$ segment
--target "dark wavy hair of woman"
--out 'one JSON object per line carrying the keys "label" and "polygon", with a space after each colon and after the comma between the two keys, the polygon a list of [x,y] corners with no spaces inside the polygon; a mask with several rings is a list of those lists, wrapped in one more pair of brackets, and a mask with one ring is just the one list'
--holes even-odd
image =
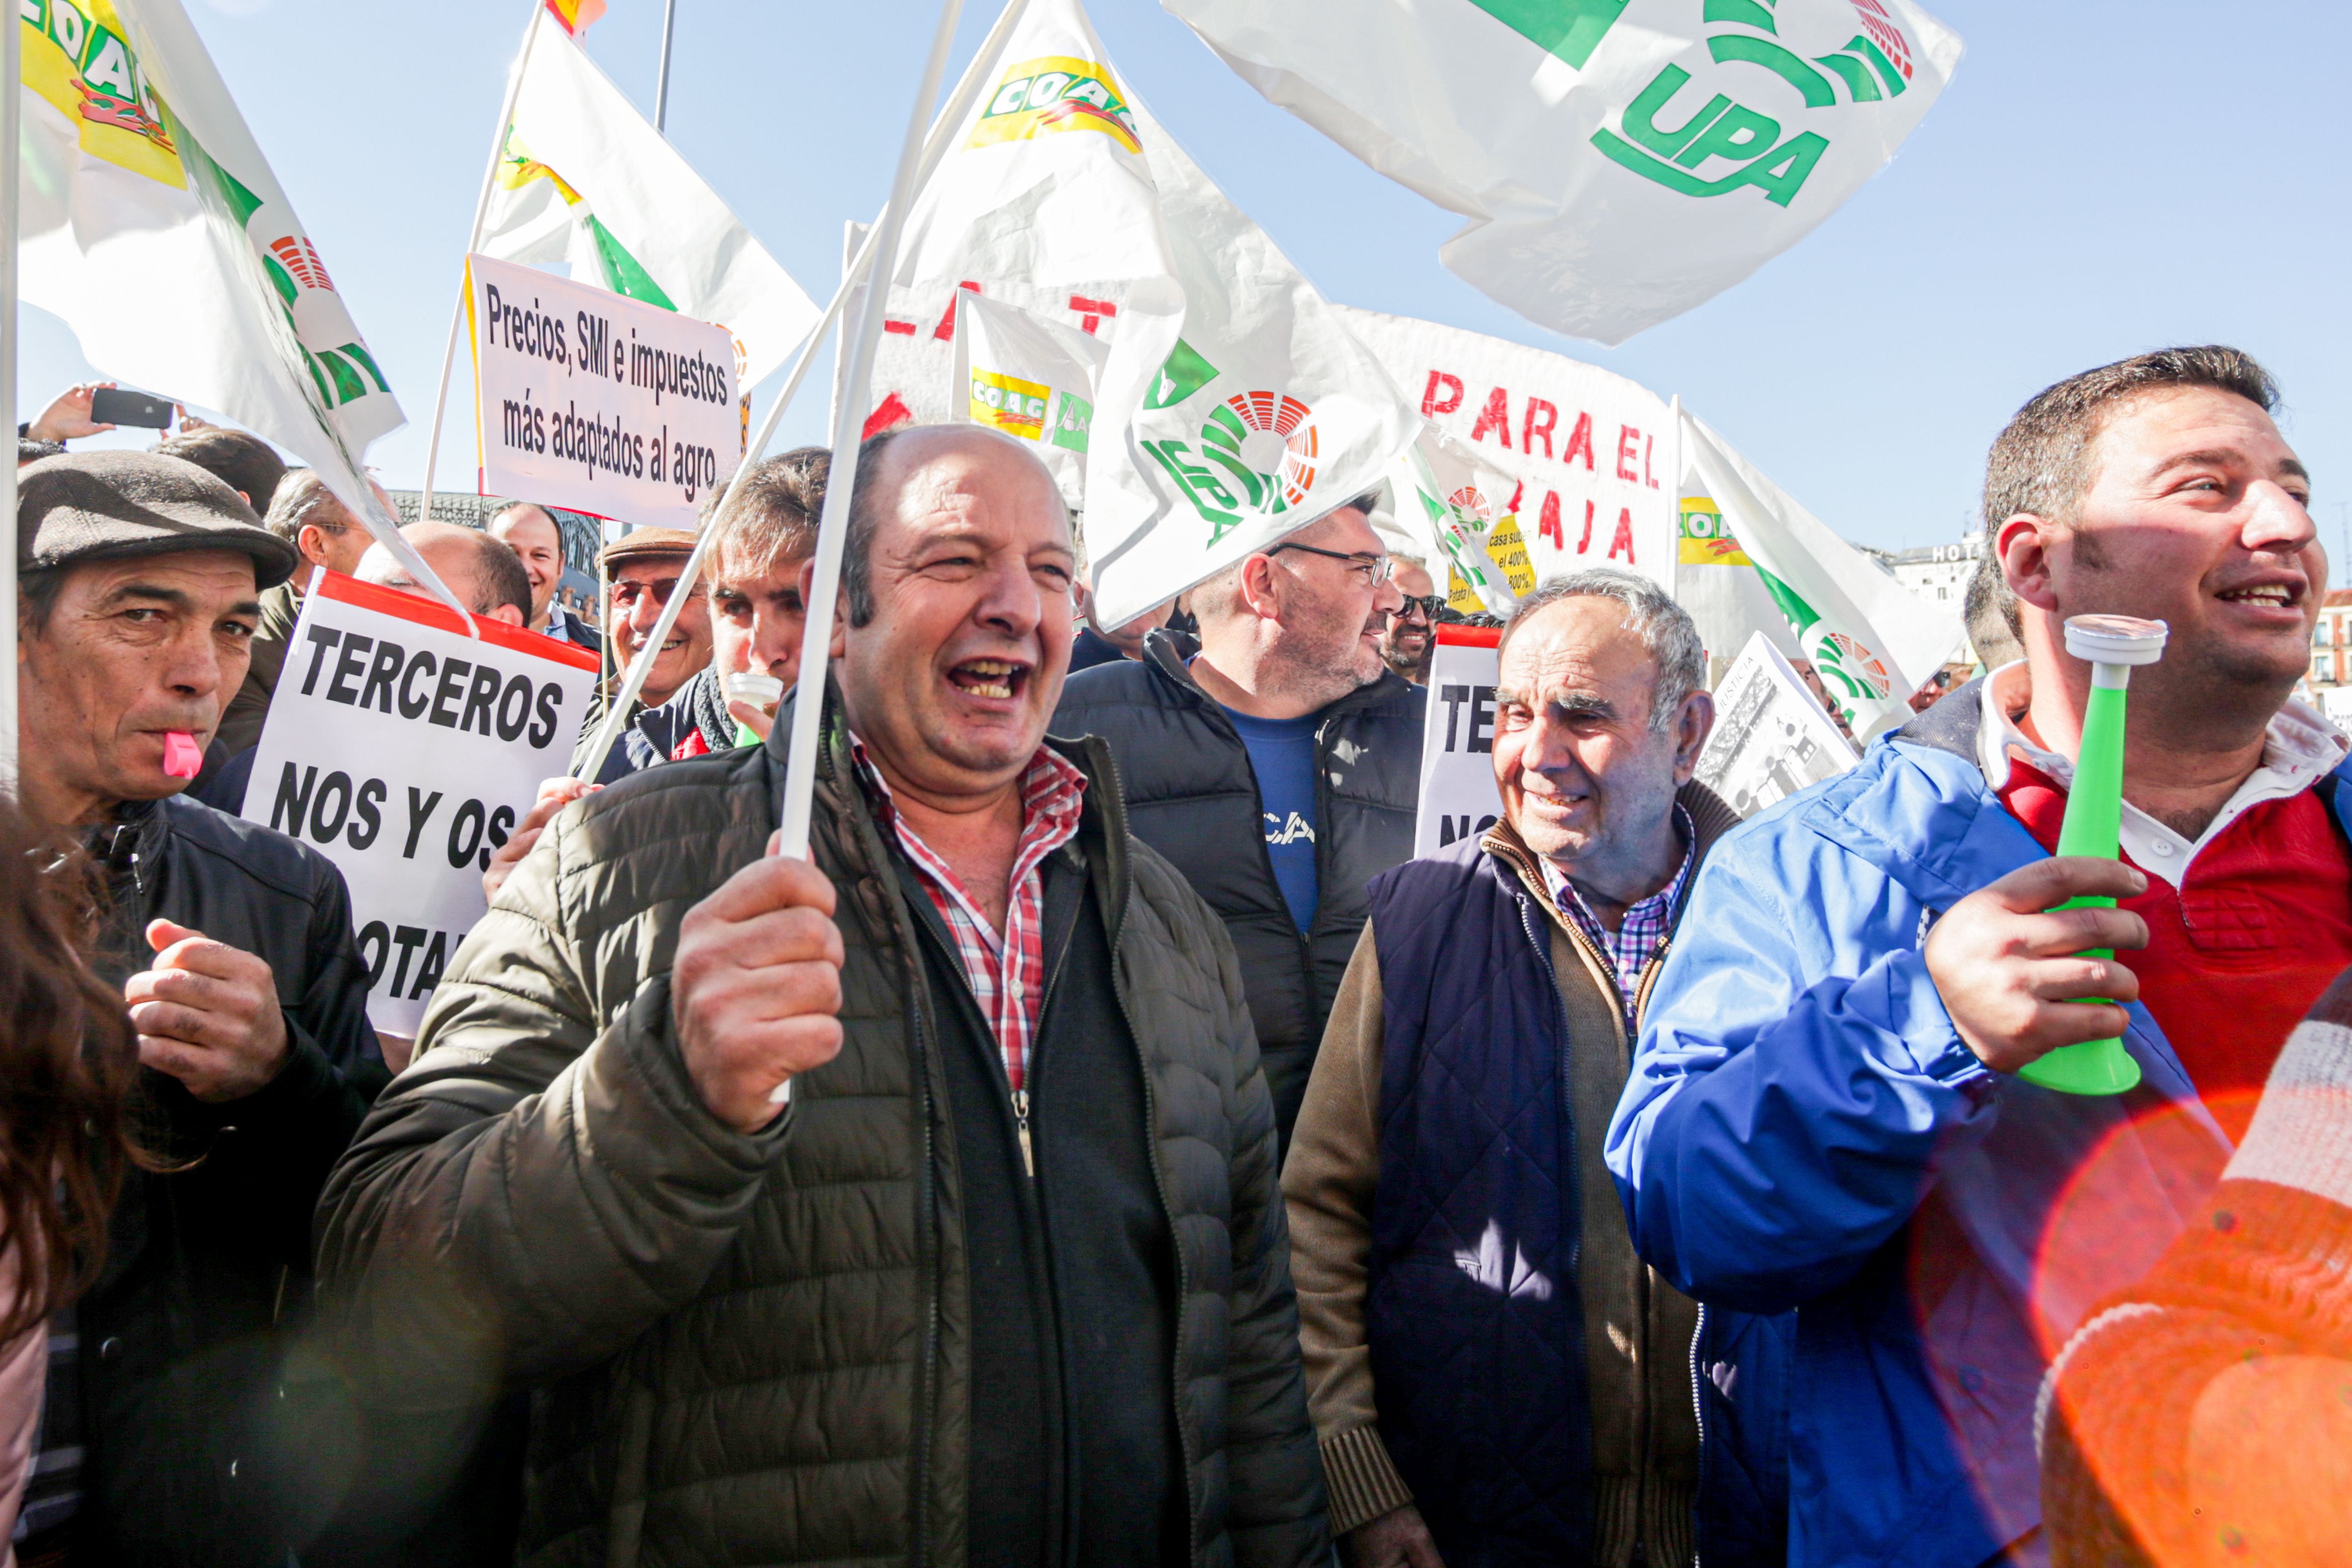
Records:
{"label": "dark wavy hair of woman", "polygon": [[82,957],[90,910],[87,877],[71,858],[36,836],[19,812],[0,796],[0,1243],[15,1250],[19,1284],[13,1300],[0,1301],[0,1343],[16,1338],[73,1300],[101,1265],[108,1218],[127,1168],[154,1164],[132,1136],[131,1100],[137,1071],[137,1040],[122,999],[92,973]]}

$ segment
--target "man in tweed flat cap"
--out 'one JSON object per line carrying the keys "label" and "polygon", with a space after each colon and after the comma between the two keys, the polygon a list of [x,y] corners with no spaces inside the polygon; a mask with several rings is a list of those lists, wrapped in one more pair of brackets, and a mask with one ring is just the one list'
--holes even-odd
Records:
{"label": "man in tweed flat cap", "polygon": [[19,470],[19,802],[43,828],[85,847],[104,879],[97,968],[123,992],[139,1035],[142,1089],[167,1168],[134,1174],[116,1205],[102,1275],[73,1310],[79,1332],[56,1335],[41,1464],[18,1554],[31,1561],[61,1548],[89,1561],[283,1563],[300,1545],[299,1394],[281,1371],[308,1293],[310,1216],[325,1177],[385,1076],[365,1011],[368,978],[351,930],[348,893],[336,868],[307,846],[181,796],[246,668],[261,590],[287,579],[297,557],[224,481],[177,458],[114,451],[47,458]]}

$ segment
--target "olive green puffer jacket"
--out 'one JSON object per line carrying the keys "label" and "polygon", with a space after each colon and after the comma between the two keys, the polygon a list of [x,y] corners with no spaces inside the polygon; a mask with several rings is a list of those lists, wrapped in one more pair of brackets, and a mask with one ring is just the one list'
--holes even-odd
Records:
{"label": "olive green puffer jacket", "polygon": [[[817,860],[841,891],[845,1043],[836,1060],[795,1080],[789,1113],[759,1135],[739,1135],[703,1109],[673,1042],[667,978],[681,916],[763,847],[777,816],[786,721],[768,746],[663,766],[585,799],[559,816],[455,958],[424,1020],[417,1061],[376,1104],[321,1203],[321,1268],[343,1308],[350,1363],[365,1396],[395,1410],[448,1409],[524,1385],[537,1395],[519,1560],[538,1565],[913,1563],[960,1568],[966,1559],[969,1322],[955,1146],[913,931],[863,792],[851,781],[845,726],[829,711],[814,812]],[[1271,1107],[1234,955],[1221,923],[1161,858],[1129,837],[1108,750],[1100,742],[1055,742],[1087,773],[1093,875],[1115,948],[1115,987],[1143,1058],[1157,1175],[1179,1263],[1179,1328],[1171,1388],[1185,1454],[1193,1562],[1202,1567],[1305,1564],[1325,1547],[1323,1476],[1304,1400]]]}

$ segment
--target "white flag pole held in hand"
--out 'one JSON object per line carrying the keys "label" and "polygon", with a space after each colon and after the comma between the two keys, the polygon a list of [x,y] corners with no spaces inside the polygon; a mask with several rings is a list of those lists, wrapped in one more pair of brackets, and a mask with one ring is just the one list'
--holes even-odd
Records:
{"label": "white flag pole held in hand", "polygon": [[[464,255],[469,257],[479,248],[497,174],[541,19],[545,0],[530,0],[530,13],[519,55],[512,68],[478,198],[477,207]],[[467,286],[461,281],[460,297],[453,312],[430,422],[427,451],[420,491],[418,521],[430,521],[435,474],[447,394],[456,353],[467,317]],[[468,617],[466,629],[473,630]]]}
{"label": "white flag pole held in hand", "polygon": [[[924,127],[945,68],[961,10],[961,0],[945,0],[901,149],[889,201],[874,237],[867,290],[856,329],[845,345],[852,357],[835,413],[832,445],[836,460],[823,508],[797,685],[782,808],[782,827],[772,853],[791,859],[809,858],[809,825],[816,751],[846,525],[854,498],[858,445],[899,233],[921,173]],[[772,1089],[770,1100],[780,1105],[789,1100],[789,1076]],[[980,75],[967,73],[968,87]]]}
{"label": "white flag pole held in hand", "polygon": [[[887,212],[904,205],[901,193],[893,192],[892,207],[870,228],[825,310],[803,341],[792,370],[711,517],[728,516],[751,468],[763,458],[778,425],[800,389],[819,347],[873,266]],[[703,530],[654,626],[624,677],[623,682],[572,777],[594,781],[628,719],[629,711],[688,595],[695,592],[716,528]],[[1010,0],[922,143],[920,163],[904,194],[908,198],[929,176],[998,62],[1028,0]],[[916,108],[918,119],[938,85],[933,75]],[[820,666],[830,637],[816,639]],[[864,382],[858,398],[844,397],[844,407],[862,403]],[[852,472],[842,475],[845,495],[855,480]],[[805,858],[805,806],[802,847],[795,858]],[[831,598],[828,587],[824,623],[829,628]],[[854,432],[861,426],[862,416],[848,426]],[[952,39],[953,25],[950,21],[944,35]]]}

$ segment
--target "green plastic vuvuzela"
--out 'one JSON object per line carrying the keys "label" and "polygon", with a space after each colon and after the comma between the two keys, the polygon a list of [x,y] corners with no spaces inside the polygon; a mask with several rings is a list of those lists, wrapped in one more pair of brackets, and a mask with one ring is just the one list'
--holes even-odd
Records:
{"label": "green plastic vuvuzela", "polygon": [[[2116,616],[2087,616],[2070,618],[2064,625],[2068,653],[2093,665],[2093,676],[2073,784],[2069,793],[2055,855],[2118,858],[2125,751],[2126,696],[2130,668],[2159,660],[2168,630],[2163,621]],[[2042,1087],[2084,1096],[2124,1093],[2140,1081],[2141,1071],[2118,1037],[2057,1047],[2020,1070],[2020,1077]],[[2113,898],[2087,897],[2072,900],[2056,908],[2116,907]],[[2092,950],[2084,955],[2112,959],[2113,950]]]}

